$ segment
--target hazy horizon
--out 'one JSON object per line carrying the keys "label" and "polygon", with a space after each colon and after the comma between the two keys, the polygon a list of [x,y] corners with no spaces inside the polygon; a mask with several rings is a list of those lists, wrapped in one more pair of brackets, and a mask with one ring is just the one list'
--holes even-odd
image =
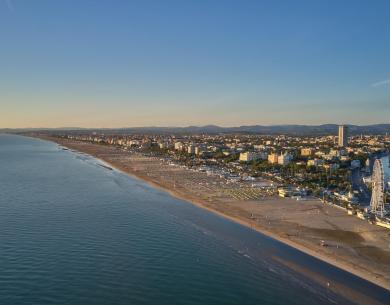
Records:
{"label": "hazy horizon", "polygon": [[130,126],[199,126],[211,124],[221,126],[298,124],[317,125],[328,123],[366,125],[387,122],[390,115],[390,39],[390,3],[386,1],[322,1],[271,2],[261,1],[226,2],[170,1],[159,2],[129,1],[34,1],[0,0],[0,32],[3,40],[0,61],[0,128],[52,128],[76,126],[82,128],[122,128]]}
{"label": "hazy horizon", "polygon": [[267,124],[257,123],[247,123],[232,125],[227,125],[210,123],[200,124],[181,124],[151,125],[125,125],[109,126],[111,125],[103,126],[91,126],[87,125],[83,126],[62,125],[46,126],[18,126],[12,127],[4,126],[0,126],[0,129],[71,129],[75,128],[86,129],[106,129],[147,128],[175,128],[198,127],[215,126],[223,128],[234,128],[246,126],[263,126],[267,127],[278,126],[287,126],[291,125],[304,126],[310,126],[333,125],[351,125],[360,126],[383,125],[390,125],[390,122],[380,122],[371,122],[362,124],[358,123],[342,122],[304,123],[271,123]]}

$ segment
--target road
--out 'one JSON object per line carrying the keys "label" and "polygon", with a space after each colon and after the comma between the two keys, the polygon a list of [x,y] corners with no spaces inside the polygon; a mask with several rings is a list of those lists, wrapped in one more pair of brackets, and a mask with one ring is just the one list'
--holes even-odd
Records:
{"label": "road", "polygon": [[353,168],[351,172],[351,182],[353,191],[358,191],[358,196],[359,204],[362,205],[369,205],[370,201],[371,193],[367,187],[364,183],[362,178],[360,168]]}

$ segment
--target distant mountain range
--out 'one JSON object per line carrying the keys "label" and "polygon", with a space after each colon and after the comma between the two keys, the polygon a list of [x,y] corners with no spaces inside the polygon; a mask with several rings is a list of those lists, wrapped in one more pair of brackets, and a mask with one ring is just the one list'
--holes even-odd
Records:
{"label": "distant mountain range", "polygon": [[[67,131],[76,133],[78,131],[93,131],[117,134],[118,133],[156,133],[191,134],[200,134],[204,133],[208,134],[231,133],[269,134],[270,135],[282,134],[289,135],[324,135],[337,134],[338,126],[337,124],[324,124],[322,125],[271,125],[267,126],[263,125],[256,125],[233,127],[222,127],[214,125],[179,127],[134,127],[126,128],[104,129],[68,127],[49,129],[51,128],[17,129],[0,129],[0,132],[23,132],[40,131],[50,133]],[[347,125],[349,128],[349,133],[352,135],[363,134],[383,134],[390,133],[390,124],[377,124],[364,126],[354,125]]]}

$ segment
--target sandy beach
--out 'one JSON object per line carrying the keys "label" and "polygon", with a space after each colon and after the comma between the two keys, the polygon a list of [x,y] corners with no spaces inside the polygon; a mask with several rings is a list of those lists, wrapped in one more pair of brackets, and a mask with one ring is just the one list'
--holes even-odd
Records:
{"label": "sandy beach", "polygon": [[[183,167],[168,164],[158,158],[146,156],[139,153],[132,153],[118,149],[114,147],[73,141],[51,137],[40,137],[43,139],[52,141],[70,149],[85,153],[102,160],[113,167],[165,191],[176,197],[184,200],[246,226],[358,276],[384,288],[390,291],[390,231],[370,224],[353,216],[348,216],[344,211],[333,206],[325,205],[319,200],[314,198],[306,201],[298,201],[293,199],[281,198],[274,195],[254,196],[250,198],[240,199],[231,195],[241,191],[233,186],[226,186],[222,178],[214,176],[208,176],[204,173],[191,171]],[[342,283],[333,283],[330,288],[341,294],[351,293],[342,288]],[[323,285],[327,285],[324,278],[305,272],[307,276]],[[374,300],[365,300],[361,294],[359,304],[376,304]],[[325,242],[327,246],[321,246],[321,241]]]}

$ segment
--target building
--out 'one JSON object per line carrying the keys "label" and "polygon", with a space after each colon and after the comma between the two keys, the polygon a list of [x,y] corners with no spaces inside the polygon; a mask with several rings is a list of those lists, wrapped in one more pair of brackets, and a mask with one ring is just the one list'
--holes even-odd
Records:
{"label": "building", "polygon": [[301,151],[301,155],[304,156],[310,156],[314,153],[314,149],[312,148],[302,148]]}
{"label": "building", "polygon": [[195,146],[193,145],[189,145],[187,148],[187,153],[190,154],[195,154]]}
{"label": "building", "polygon": [[268,162],[272,164],[278,163],[278,155],[274,153],[270,154],[268,156]]}
{"label": "building", "polygon": [[315,158],[315,159],[308,160],[307,162],[307,166],[317,166],[315,167],[322,166],[324,164],[324,160]]}
{"label": "building", "polygon": [[285,187],[287,188],[280,188],[278,189],[278,193],[280,197],[297,197],[306,196],[307,194],[306,190],[301,189],[297,188],[289,187]]}
{"label": "building", "polygon": [[195,154],[197,155],[201,155],[203,150],[201,147],[197,146],[195,146],[194,151]]}
{"label": "building", "polygon": [[169,144],[166,142],[162,142],[158,143],[158,145],[160,149],[165,149],[169,147]]}
{"label": "building", "polygon": [[360,160],[356,159],[354,160],[352,160],[351,163],[351,168],[359,168],[361,167],[361,163]]}
{"label": "building", "polygon": [[323,167],[327,170],[329,170],[331,172],[335,171],[339,168],[339,164],[335,163],[330,163],[332,164],[324,164]]}
{"label": "building", "polygon": [[241,153],[240,153],[239,157],[239,161],[244,162],[249,162],[253,160],[254,154],[251,152],[243,152]]}
{"label": "building", "polygon": [[266,146],[261,144],[258,144],[253,146],[255,150],[262,150],[266,149]]}
{"label": "building", "polygon": [[152,144],[152,141],[149,139],[144,139],[141,144],[141,148],[146,149],[150,148]]}
{"label": "building", "polygon": [[283,166],[288,165],[293,158],[292,155],[291,155],[287,153],[283,154],[282,153],[279,157],[278,155],[278,164]]}
{"label": "building", "polygon": [[344,147],[348,146],[348,127],[344,125],[340,125],[338,131],[338,146],[340,147]]}
{"label": "building", "polygon": [[248,162],[261,159],[266,159],[264,153],[251,152],[242,152],[239,157],[239,161],[246,162]]}
{"label": "building", "polygon": [[182,142],[175,142],[174,146],[175,150],[182,151],[184,146]]}

